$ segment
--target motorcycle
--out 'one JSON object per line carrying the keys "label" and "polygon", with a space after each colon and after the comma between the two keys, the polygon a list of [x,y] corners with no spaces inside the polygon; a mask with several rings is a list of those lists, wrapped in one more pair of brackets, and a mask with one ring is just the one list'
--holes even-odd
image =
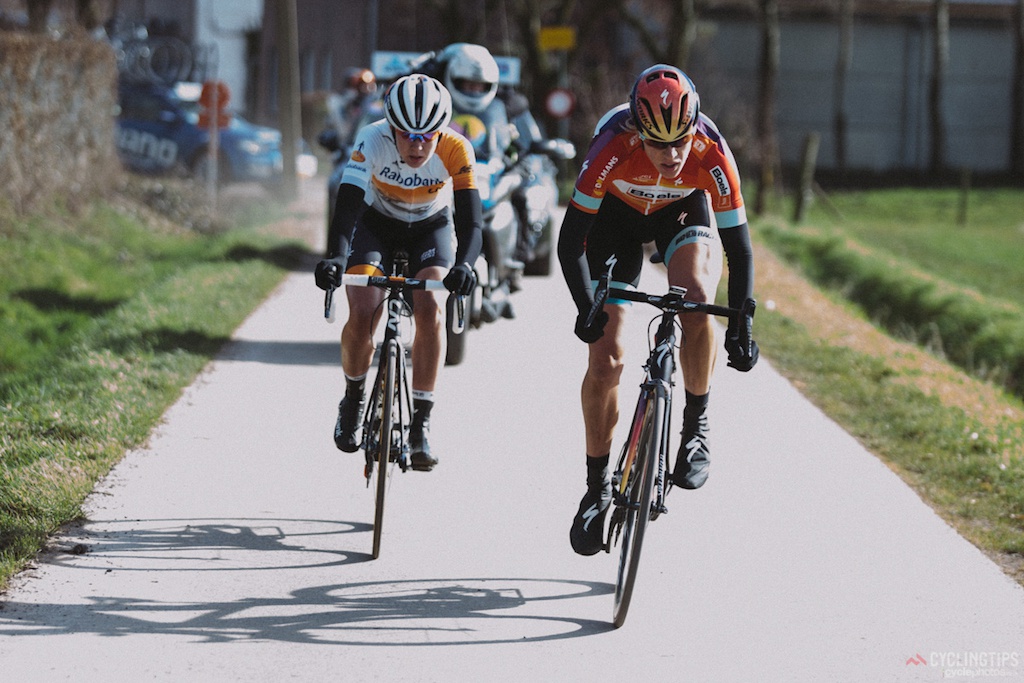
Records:
{"label": "motorcycle", "polygon": [[538,247],[545,248],[540,238],[547,234],[546,255],[549,272],[551,252],[550,238],[558,196],[552,159],[568,159],[575,155],[575,148],[567,141],[559,139],[534,141],[525,152],[517,157],[478,162],[474,168],[483,208],[483,248],[475,266],[478,284],[468,302],[469,310],[463,312],[464,327],[459,324],[460,317],[454,297],[449,297],[447,315],[447,340],[446,365],[458,365],[464,358],[468,341],[467,332],[503,318],[512,320],[515,316],[510,296],[521,287],[521,281],[528,264],[517,257],[525,253],[535,254],[534,264],[540,260]]}
{"label": "motorcycle", "polygon": [[559,192],[557,182],[558,169],[554,160],[568,160],[575,157],[575,147],[567,140],[557,138],[536,141],[531,147],[532,152],[524,161],[524,170],[528,176],[522,191],[514,197],[520,221],[520,238],[518,258],[525,263],[524,276],[546,276],[550,274],[553,255],[553,241],[555,216],[559,201]]}

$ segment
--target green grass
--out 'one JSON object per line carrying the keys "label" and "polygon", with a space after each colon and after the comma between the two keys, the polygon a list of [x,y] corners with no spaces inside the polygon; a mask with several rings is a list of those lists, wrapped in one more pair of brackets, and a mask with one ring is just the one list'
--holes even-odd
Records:
{"label": "green grass", "polygon": [[969,287],[986,295],[1024,306],[1024,198],[1024,191],[1005,189],[976,189],[967,194],[966,223],[960,222],[963,193],[956,189],[894,189],[836,193],[829,196],[829,201],[842,216],[839,220],[820,202],[812,206],[805,221],[807,225],[826,226],[871,248],[906,261],[925,271],[939,275],[953,283]]}
{"label": "green grass", "polygon": [[970,199],[984,209],[985,219],[975,218],[979,225],[962,225],[952,204],[958,198],[953,191],[930,190],[924,191],[895,190],[837,195],[832,200],[842,219],[817,212],[803,226],[795,227],[771,220],[763,222],[759,233],[776,250],[818,284],[840,292],[891,332],[927,345],[975,375],[998,382],[1024,398],[1024,274],[1022,270],[1022,192],[982,190]]}
{"label": "green grass", "polygon": [[252,227],[205,233],[151,225],[110,203],[99,202],[79,217],[56,211],[27,219],[7,215],[0,233],[0,306],[0,587],[38,551],[50,533],[80,515],[80,505],[97,480],[130,449],[143,443],[161,416],[233,332],[236,327],[302,257],[304,248],[266,235]]}

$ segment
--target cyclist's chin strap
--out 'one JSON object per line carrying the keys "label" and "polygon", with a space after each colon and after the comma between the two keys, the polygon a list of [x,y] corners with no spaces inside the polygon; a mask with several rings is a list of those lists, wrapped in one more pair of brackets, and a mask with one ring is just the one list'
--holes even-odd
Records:
{"label": "cyclist's chin strap", "polygon": [[753,252],[747,222],[731,228],[718,229],[729,266],[728,296],[729,306],[738,309],[744,301],[752,297],[754,278]]}

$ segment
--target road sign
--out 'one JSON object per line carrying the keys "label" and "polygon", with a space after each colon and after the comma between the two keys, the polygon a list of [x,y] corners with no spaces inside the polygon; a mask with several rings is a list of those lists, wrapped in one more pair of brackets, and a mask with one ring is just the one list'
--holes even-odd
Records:
{"label": "road sign", "polygon": [[568,117],[574,110],[576,103],[576,99],[574,95],[570,90],[563,88],[555,88],[549,92],[545,100],[545,107],[548,114],[554,118],[559,119]]}
{"label": "road sign", "polygon": [[222,81],[205,81],[198,101],[201,106],[198,125],[202,128],[209,128],[215,117],[217,128],[223,128],[229,125],[231,118],[230,113],[226,111],[226,107],[230,100],[230,88]]}
{"label": "road sign", "polygon": [[575,27],[569,26],[547,26],[540,29],[538,40],[538,45],[541,50],[571,50],[575,48],[576,44],[576,31]]}

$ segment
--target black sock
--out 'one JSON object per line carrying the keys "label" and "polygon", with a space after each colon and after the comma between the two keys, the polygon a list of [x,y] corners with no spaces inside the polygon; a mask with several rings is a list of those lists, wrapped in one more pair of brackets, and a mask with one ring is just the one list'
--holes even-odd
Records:
{"label": "black sock", "polygon": [[411,426],[414,428],[423,428],[429,421],[430,413],[434,404],[432,400],[417,398],[413,398],[413,413]]}
{"label": "black sock", "polygon": [[365,374],[362,378],[356,379],[351,379],[346,377],[346,396],[352,400],[361,400],[364,394],[365,378]]}
{"label": "black sock", "polygon": [[688,417],[692,419],[697,418],[704,414],[708,405],[709,401],[710,392],[700,395],[696,395],[684,390],[685,395],[684,418],[684,424]]}
{"label": "black sock", "polygon": [[588,487],[597,487],[602,486],[609,477],[608,469],[609,463],[609,454],[597,457],[587,457],[587,479]]}

